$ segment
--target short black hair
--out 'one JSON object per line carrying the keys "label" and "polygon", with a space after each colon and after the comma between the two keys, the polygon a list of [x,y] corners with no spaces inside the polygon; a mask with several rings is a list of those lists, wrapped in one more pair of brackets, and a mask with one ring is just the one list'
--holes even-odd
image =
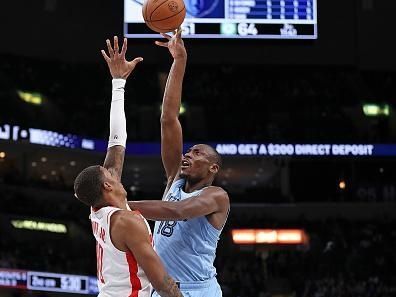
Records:
{"label": "short black hair", "polygon": [[74,182],[74,189],[76,197],[82,202],[87,205],[94,207],[99,204],[103,197],[102,192],[103,174],[101,170],[99,165],[95,165],[86,168],[79,173]]}
{"label": "short black hair", "polygon": [[211,162],[215,163],[219,166],[219,170],[222,166],[222,158],[220,154],[219,154],[215,148],[210,145],[206,144],[204,144],[206,147],[210,149],[212,153],[211,152],[210,158],[209,156]]}

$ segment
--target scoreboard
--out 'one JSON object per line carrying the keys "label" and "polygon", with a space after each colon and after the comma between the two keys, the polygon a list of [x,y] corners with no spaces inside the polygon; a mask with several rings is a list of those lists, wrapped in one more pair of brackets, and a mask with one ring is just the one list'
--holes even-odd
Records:
{"label": "scoreboard", "polygon": [[26,290],[39,291],[60,292],[80,294],[98,294],[97,278],[93,276],[74,275],[34,271],[21,270],[4,268],[0,268],[0,288],[14,288]]}
{"label": "scoreboard", "polygon": [[[317,39],[317,0],[184,0],[187,12],[185,20],[182,25],[184,38],[244,38],[267,39]],[[124,0],[124,36],[130,38],[158,38],[158,34],[150,30],[145,24],[142,15],[142,10],[143,0]]]}

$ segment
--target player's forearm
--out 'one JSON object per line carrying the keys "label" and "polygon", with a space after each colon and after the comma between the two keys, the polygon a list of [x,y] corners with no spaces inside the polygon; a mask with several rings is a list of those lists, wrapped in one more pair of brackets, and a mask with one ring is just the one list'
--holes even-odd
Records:
{"label": "player's forearm", "polygon": [[104,164],[104,168],[112,168],[116,170],[119,175],[121,175],[127,138],[126,123],[126,118],[124,108],[124,89],[126,81],[123,79],[113,79],[112,84],[112,100],[110,110],[110,133],[108,145],[108,150]]}
{"label": "player's forearm", "polygon": [[172,65],[166,84],[162,106],[161,120],[174,119],[178,117],[180,108],[181,100],[183,79],[184,77],[186,65],[186,58],[175,59]]}
{"label": "player's forearm", "polygon": [[176,202],[148,200],[146,201],[128,201],[128,204],[131,209],[139,211],[146,219],[155,220],[184,220],[182,210],[179,206],[177,202]]}
{"label": "player's forearm", "polygon": [[158,294],[162,297],[183,297],[182,293],[181,293],[174,280],[168,275],[167,274],[164,278],[162,285],[162,288],[158,290]]}
{"label": "player's forearm", "polygon": [[126,119],[124,107],[124,96],[126,80],[122,79],[112,79],[112,99],[110,111],[110,133],[108,145],[109,148],[116,145],[120,145],[126,147],[127,134],[126,125]]}

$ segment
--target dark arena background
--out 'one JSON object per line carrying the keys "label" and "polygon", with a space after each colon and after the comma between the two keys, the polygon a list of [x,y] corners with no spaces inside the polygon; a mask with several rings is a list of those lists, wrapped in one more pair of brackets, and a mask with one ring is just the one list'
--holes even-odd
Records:
{"label": "dark arena background", "polygon": [[[223,155],[224,166],[215,183],[230,193],[231,213],[218,246],[215,264],[224,297],[396,297],[396,50],[394,16],[396,2],[382,0],[286,1],[261,1],[273,6],[263,17],[279,20],[256,26],[253,22],[232,23],[224,19],[209,27],[206,38],[189,38],[202,27],[199,21],[185,24],[188,62],[183,89],[181,119],[185,143],[211,143]],[[134,24],[124,19],[124,2],[105,0],[42,0],[30,1],[15,0],[1,2],[0,20],[0,296],[12,297],[33,296],[78,296],[97,294],[95,244],[89,220],[89,209],[73,198],[73,183],[77,174],[86,166],[103,163],[108,135],[111,77],[100,53],[107,37],[128,35],[128,57],[145,57],[126,85],[126,107],[128,143],[123,176],[123,184],[130,200],[160,199],[164,189],[165,177],[160,158],[160,106],[171,59],[167,51],[154,45],[159,35],[140,37],[132,33],[151,33],[141,24]],[[299,2],[304,2],[308,27],[293,22],[299,15]],[[297,9],[295,19],[280,16],[290,1]],[[260,0],[246,1],[253,5]],[[262,34],[260,38],[247,37]]]}

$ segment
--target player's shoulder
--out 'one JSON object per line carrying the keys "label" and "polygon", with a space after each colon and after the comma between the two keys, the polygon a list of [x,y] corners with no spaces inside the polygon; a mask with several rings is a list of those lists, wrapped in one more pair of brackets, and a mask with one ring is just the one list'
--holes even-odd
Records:
{"label": "player's shoulder", "polygon": [[131,228],[138,229],[144,226],[146,226],[142,217],[139,213],[135,211],[123,210],[119,210],[112,215],[111,220],[112,228],[114,228],[124,230],[128,229],[130,230]]}
{"label": "player's shoulder", "polygon": [[204,191],[206,190],[209,191],[214,194],[221,196],[228,196],[228,195],[227,191],[222,188],[223,187],[215,186],[209,186],[205,188]]}
{"label": "player's shoulder", "polygon": [[128,251],[128,246],[129,246],[145,242],[150,242],[149,232],[145,224],[144,220],[139,213],[133,211],[125,210],[119,210],[112,215],[111,220],[111,239],[115,247],[121,251]]}
{"label": "player's shoulder", "polygon": [[225,191],[222,187],[214,186],[210,186],[206,188],[203,191],[207,192],[209,194],[217,200],[219,200],[230,203],[229,202],[229,196],[226,190]]}

